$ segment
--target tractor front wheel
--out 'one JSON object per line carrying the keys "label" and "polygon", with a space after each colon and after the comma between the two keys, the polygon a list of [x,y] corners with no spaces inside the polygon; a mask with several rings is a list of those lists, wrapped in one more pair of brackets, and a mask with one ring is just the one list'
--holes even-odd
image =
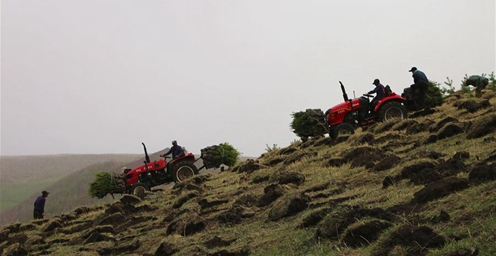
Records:
{"label": "tractor front wheel", "polygon": [[197,174],[198,174],[198,170],[196,166],[191,162],[187,161],[182,161],[177,163],[176,163],[173,169],[173,176],[175,183],[178,183],[184,181],[184,180],[192,177]]}
{"label": "tractor front wheel", "polygon": [[150,187],[147,184],[143,183],[136,183],[131,189],[131,194],[136,196],[142,199],[144,198],[146,191],[150,191]]}
{"label": "tractor front wheel", "polygon": [[329,134],[332,139],[336,139],[339,136],[351,135],[354,134],[354,128],[351,124],[347,123],[342,123],[336,126],[330,127],[330,131]]}
{"label": "tractor front wheel", "polygon": [[389,102],[387,103],[386,103],[380,108],[379,113],[379,117],[381,121],[388,121],[395,118],[404,119],[407,117],[407,111],[404,105],[398,102]]}

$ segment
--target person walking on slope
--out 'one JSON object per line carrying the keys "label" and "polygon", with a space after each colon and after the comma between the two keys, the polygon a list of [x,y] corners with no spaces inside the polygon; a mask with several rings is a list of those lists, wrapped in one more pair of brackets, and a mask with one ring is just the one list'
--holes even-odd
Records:
{"label": "person walking on slope", "polygon": [[371,112],[374,112],[375,107],[379,100],[383,99],[385,96],[385,87],[381,84],[379,79],[375,79],[373,83],[376,87],[372,90],[365,94],[364,95],[374,94],[375,93],[376,95],[371,102],[370,108]]}
{"label": "person walking on slope", "polygon": [[477,75],[471,75],[466,81],[466,85],[469,86],[474,86],[476,89],[476,97],[480,98],[481,96],[482,98],[482,89],[483,89],[488,85],[489,81],[489,79],[485,77]]}
{"label": "person walking on slope", "polygon": [[172,144],[173,145],[167,153],[159,155],[161,156],[159,157],[164,157],[172,153],[172,159],[176,159],[176,158],[184,155],[184,153],[182,147],[178,145],[176,140],[174,140],[173,139]]}
{"label": "person walking on slope", "polygon": [[46,199],[46,197],[48,197],[49,192],[45,191],[42,191],[42,195],[37,197],[37,198],[34,203],[34,207],[33,216],[34,219],[43,219],[44,217],[44,210]]}
{"label": "person walking on slope", "polygon": [[413,73],[412,74],[412,75],[414,82],[410,87],[415,96],[419,108],[423,108],[425,103],[426,94],[428,87],[428,80],[426,76],[423,72],[419,70],[415,67],[413,67],[408,71]]}

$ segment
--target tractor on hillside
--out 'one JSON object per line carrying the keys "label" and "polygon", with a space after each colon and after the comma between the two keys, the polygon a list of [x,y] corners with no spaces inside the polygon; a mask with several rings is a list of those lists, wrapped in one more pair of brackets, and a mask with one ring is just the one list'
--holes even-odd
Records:
{"label": "tractor on hillside", "polygon": [[143,142],[142,144],[144,148],[145,156],[144,164],[133,169],[125,169],[122,174],[112,174],[111,178],[115,188],[113,193],[128,193],[137,195],[145,191],[149,191],[152,187],[172,182],[180,182],[197,174],[202,169],[208,167],[204,164],[199,168],[196,167],[195,162],[203,158],[201,157],[195,160],[195,156],[191,153],[178,157],[170,162],[166,160],[171,157],[166,157],[152,162],[149,157],[145,144]]}
{"label": "tractor on hillside", "polygon": [[395,118],[403,119],[407,117],[407,111],[405,107],[405,103],[406,99],[391,91],[390,87],[386,85],[386,95],[383,99],[379,100],[373,110],[370,110],[370,99],[373,95],[365,94],[359,98],[349,99],[344,86],[340,80],[341,89],[343,94],[344,102],[341,103],[329,109],[325,112],[325,116],[329,129],[329,136],[334,139],[341,135],[353,134],[356,127],[362,127],[370,125],[380,121],[386,121]]}

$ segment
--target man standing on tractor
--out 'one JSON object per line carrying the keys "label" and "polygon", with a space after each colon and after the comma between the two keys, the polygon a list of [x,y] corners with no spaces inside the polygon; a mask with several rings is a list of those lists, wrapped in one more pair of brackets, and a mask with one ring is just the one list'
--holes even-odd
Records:
{"label": "man standing on tractor", "polygon": [[419,108],[423,108],[425,103],[426,94],[428,87],[428,80],[426,76],[423,72],[419,70],[416,67],[412,67],[408,72],[412,72],[412,76],[415,83],[410,86],[411,90],[415,96],[416,100],[417,103]]}
{"label": "man standing on tractor", "polygon": [[379,79],[375,79],[373,83],[376,87],[372,90],[370,91],[366,94],[364,95],[372,94],[376,93],[376,95],[371,102],[370,107],[371,112],[374,112],[375,107],[377,104],[377,102],[385,97],[385,87],[381,84]]}
{"label": "man standing on tractor", "polygon": [[159,157],[164,157],[172,153],[172,159],[176,159],[177,157],[184,156],[184,153],[181,146],[178,145],[176,140],[174,140],[173,139],[172,144],[173,145],[167,153],[159,155],[161,156]]}
{"label": "man standing on tractor", "polygon": [[46,200],[46,197],[48,197],[49,192],[45,191],[42,191],[42,195],[37,197],[37,198],[34,203],[34,207],[33,216],[34,219],[43,219],[44,217],[44,208]]}
{"label": "man standing on tractor", "polygon": [[476,87],[476,97],[480,98],[481,96],[482,98],[482,89],[483,89],[487,86],[489,82],[488,78],[482,76],[476,75],[471,75],[466,81],[466,85],[469,86],[471,85],[472,86]]}

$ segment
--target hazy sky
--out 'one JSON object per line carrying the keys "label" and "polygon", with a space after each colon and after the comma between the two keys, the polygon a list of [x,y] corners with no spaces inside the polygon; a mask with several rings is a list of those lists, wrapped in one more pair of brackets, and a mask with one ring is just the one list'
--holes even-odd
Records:
{"label": "hazy sky", "polygon": [[294,1],[290,0],[132,1],[121,0],[107,1],[41,1],[1,0],[1,155],[20,155],[74,153],[142,153],[141,142],[146,143],[150,153],[170,146],[170,141],[174,139],[194,153],[207,146],[229,142],[246,156],[257,156],[264,152],[267,144],[285,147],[297,138],[290,129],[291,113],[313,108],[326,109],[343,101],[338,81],[345,83],[350,96],[354,91],[358,95],[373,89],[372,81],[377,78],[399,93],[413,82],[408,69],[414,66],[425,72],[429,79],[442,83],[450,76],[458,89],[463,75],[495,72],[495,0],[382,0],[374,1],[358,0]]}

